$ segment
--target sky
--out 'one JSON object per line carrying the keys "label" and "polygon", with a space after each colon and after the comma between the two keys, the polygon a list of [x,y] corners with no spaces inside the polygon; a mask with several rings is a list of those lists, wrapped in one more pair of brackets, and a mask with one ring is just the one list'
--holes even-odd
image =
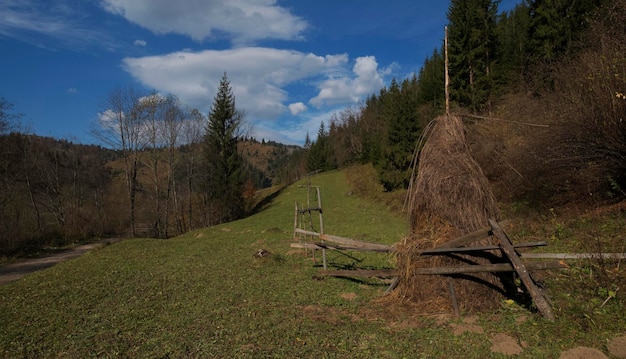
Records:
{"label": "sky", "polygon": [[[205,115],[209,112],[221,78],[226,72],[235,96],[237,108],[244,111],[246,123],[255,138],[290,144],[302,144],[308,132],[314,140],[322,121],[327,122],[333,115],[350,106],[357,106],[370,95],[378,92],[394,78],[401,80],[418,72],[425,59],[442,45],[448,1],[425,0],[134,0],[0,0],[0,96],[14,105],[13,111],[23,115],[22,122],[28,132],[83,143],[97,143],[90,133],[107,109],[104,105],[106,97],[117,87],[138,89],[176,95],[186,107],[200,110]],[[509,10],[522,0],[502,0],[499,11]]]}

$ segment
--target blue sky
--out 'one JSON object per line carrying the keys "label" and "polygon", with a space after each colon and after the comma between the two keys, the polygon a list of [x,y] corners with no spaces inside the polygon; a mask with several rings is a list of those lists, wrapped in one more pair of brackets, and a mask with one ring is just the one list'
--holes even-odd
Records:
{"label": "blue sky", "polygon": [[[0,95],[15,105],[14,110],[24,115],[23,124],[33,133],[87,143],[95,142],[88,134],[106,109],[102,105],[108,93],[117,86],[138,88],[177,96],[187,106],[208,113],[224,71],[228,74],[238,107],[243,110],[256,138],[301,145],[308,131],[314,138],[321,121],[327,121],[334,112],[355,105],[390,82],[393,77],[402,79],[418,71],[424,60],[442,42],[448,2],[427,0],[298,0],[294,1],[252,0],[0,0]],[[499,10],[510,10],[519,0],[503,0]]]}

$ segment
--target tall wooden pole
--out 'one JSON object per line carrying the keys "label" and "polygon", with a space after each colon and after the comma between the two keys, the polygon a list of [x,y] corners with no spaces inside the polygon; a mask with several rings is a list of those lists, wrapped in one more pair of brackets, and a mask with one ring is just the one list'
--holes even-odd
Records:
{"label": "tall wooden pole", "polygon": [[449,115],[450,110],[449,97],[449,73],[448,50],[448,28],[446,25],[444,28],[444,46],[445,68],[445,107],[446,115]]}

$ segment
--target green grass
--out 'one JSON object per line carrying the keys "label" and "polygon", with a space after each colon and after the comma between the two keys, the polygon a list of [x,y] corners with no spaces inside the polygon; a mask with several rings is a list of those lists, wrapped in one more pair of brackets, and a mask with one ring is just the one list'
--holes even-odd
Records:
{"label": "green grass", "polygon": [[[331,278],[316,280],[320,264],[303,254],[291,252],[295,202],[305,202],[307,191],[297,185],[287,187],[259,213],[243,220],[200,230],[169,240],[144,239],[128,240],[107,246],[0,288],[0,357],[69,357],[95,357],[302,358],[469,358],[504,357],[490,352],[490,337],[502,331],[528,344],[521,358],[558,357],[560,350],[579,345],[595,346],[603,351],[606,340],[626,330],[623,302],[620,298],[580,313],[573,312],[575,300],[564,292],[555,297],[558,319],[553,324],[515,304],[504,304],[500,312],[480,314],[478,323],[485,328],[485,334],[469,333],[454,337],[448,325],[462,320],[449,318],[439,323],[436,317],[420,316],[403,306],[390,307],[377,301],[386,287],[385,283]],[[398,241],[408,231],[405,218],[387,210],[385,206],[349,194],[352,190],[342,171],[315,176],[311,181],[321,188],[326,233],[388,244]],[[340,267],[388,267],[393,264],[390,255],[357,253],[351,258],[335,253],[328,253],[329,265]],[[269,258],[257,258],[253,256],[260,247],[273,252]],[[520,325],[514,321],[522,316],[529,318]]]}

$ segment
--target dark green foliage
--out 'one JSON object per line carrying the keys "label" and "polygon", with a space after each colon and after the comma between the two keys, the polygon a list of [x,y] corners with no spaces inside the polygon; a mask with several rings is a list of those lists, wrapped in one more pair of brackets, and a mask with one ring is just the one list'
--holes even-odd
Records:
{"label": "dark green foliage", "polygon": [[447,14],[450,22],[448,31],[449,57],[449,69],[451,84],[450,92],[452,99],[462,106],[476,111],[485,106],[489,107],[488,103],[491,98],[494,88],[494,68],[496,60],[497,46],[496,28],[497,8],[499,1],[485,0],[452,0]]}
{"label": "dark green foliage", "polygon": [[383,113],[384,119],[387,123],[387,135],[385,148],[382,152],[382,156],[377,163],[377,167],[381,181],[386,190],[390,191],[401,188],[407,188],[410,177],[410,170],[416,144],[421,132],[421,127],[418,115],[418,77],[414,76],[410,79],[405,79],[400,85],[393,79],[390,88],[381,98],[384,104]]}
{"label": "dark green foliage", "polygon": [[528,31],[530,24],[530,11],[526,3],[522,2],[509,12],[503,12],[499,17],[497,28],[498,44],[499,44],[498,55],[500,81],[504,83],[519,80],[528,63],[529,55],[527,52],[529,48],[528,41]]}
{"label": "dark green foliage", "polygon": [[243,214],[244,202],[242,197],[244,181],[244,169],[243,160],[237,149],[237,145],[242,118],[241,113],[236,109],[234,96],[227,76],[225,73],[221,80],[218,92],[214,99],[210,113],[205,138],[206,182],[206,190],[209,201],[217,210],[216,214],[218,222],[228,221],[240,218]]}
{"label": "dark green foliage", "polygon": [[325,127],[324,122],[321,122],[317,139],[312,143],[308,149],[307,164],[307,168],[308,172],[319,171],[326,171],[334,169],[337,167],[330,141],[329,134]]}
{"label": "dark green foliage", "polygon": [[417,98],[420,105],[429,104],[434,108],[442,108],[445,103],[444,79],[445,63],[443,54],[436,48],[435,48],[431,57],[427,58],[420,70],[416,85],[417,87]]}
{"label": "dark green foliage", "polygon": [[591,12],[601,4],[602,0],[528,0],[530,19],[528,30],[528,46],[527,51],[533,62],[541,62],[552,61],[571,50],[574,42],[579,40],[580,35],[588,26]]}

